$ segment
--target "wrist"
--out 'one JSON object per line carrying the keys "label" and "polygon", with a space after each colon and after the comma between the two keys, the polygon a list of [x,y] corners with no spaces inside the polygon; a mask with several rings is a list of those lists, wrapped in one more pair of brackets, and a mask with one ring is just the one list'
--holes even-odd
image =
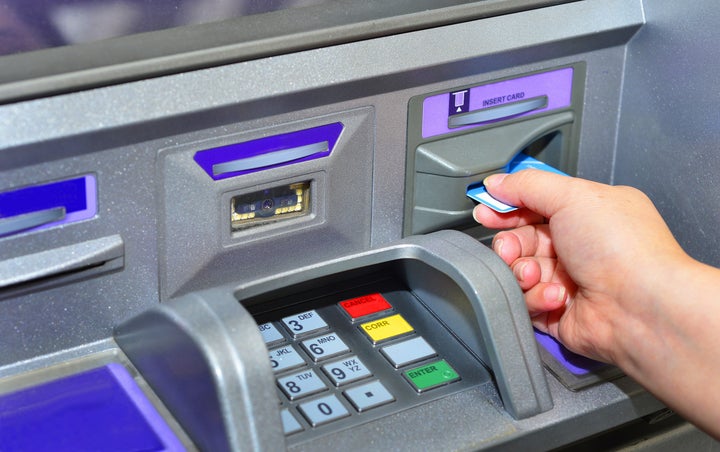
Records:
{"label": "wrist", "polygon": [[639,275],[633,279],[628,278],[623,286],[620,304],[623,310],[617,313],[614,322],[615,347],[611,352],[613,362],[631,375],[643,372],[642,368],[651,364],[661,365],[675,349],[681,347],[677,336],[684,336],[684,330],[695,327],[683,321],[687,314],[687,298],[692,297],[691,293],[703,287],[698,280],[707,270],[703,265],[691,258],[683,252],[662,255],[658,254],[650,258],[644,263],[637,263],[643,270],[625,273]]}
{"label": "wrist", "polygon": [[715,298],[720,291],[720,271],[697,261],[684,254],[675,258],[663,260],[639,288],[642,292],[633,292],[625,302],[626,311],[615,332],[617,348],[613,352],[614,362],[630,376],[645,385],[658,387],[648,387],[652,392],[673,389],[674,385],[683,383],[675,380],[695,363],[702,362],[717,353],[711,343],[702,339],[714,337],[720,329],[720,320],[716,313],[717,305]]}

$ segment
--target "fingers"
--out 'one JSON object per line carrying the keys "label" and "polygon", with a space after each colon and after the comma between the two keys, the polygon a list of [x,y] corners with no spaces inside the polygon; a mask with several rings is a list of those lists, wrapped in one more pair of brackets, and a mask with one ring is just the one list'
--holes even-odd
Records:
{"label": "fingers", "polygon": [[[550,218],[568,202],[568,194],[572,192],[572,187],[578,180],[574,178],[539,170],[524,170],[513,174],[498,174],[489,176],[484,180],[484,184],[490,194],[495,198],[508,204],[520,207],[524,207],[546,218]],[[527,213],[521,213],[525,217]]]}
{"label": "fingers", "polygon": [[523,291],[527,309],[534,326],[544,332],[556,335],[559,321],[565,311],[566,303],[577,290],[575,283],[568,277],[555,258],[545,257],[532,257],[517,259],[511,266],[514,275]]}
{"label": "fingers", "polygon": [[536,317],[542,314],[564,308],[568,295],[568,290],[563,284],[554,282],[541,282],[525,292],[525,299],[528,310],[531,317]]}
{"label": "fingers", "polygon": [[538,170],[526,170],[511,174],[496,174],[487,177],[483,182],[489,193],[497,199],[511,205],[518,206],[518,210],[506,213],[499,213],[481,204],[477,205],[473,211],[473,216],[476,221],[486,227],[494,229],[503,229],[514,228],[526,225],[543,223],[567,203],[568,198],[567,193],[571,193],[571,187],[579,181],[574,178]]}
{"label": "fingers", "polygon": [[506,213],[499,213],[482,204],[478,204],[473,211],[473,216],[476,221],[486,227],[492,229],[502,229],[515,228],[521,226],[532,224],[539,224],[544,222],[544,218],[540,215],[526,209],[521,209]]}
{"label": "fingers", "polygon": [[561,282],[565,281],[563,273],[558,268],[557,260],[553,258],[548,258],[533,257],[529,258],[522,258],[517,260],[511,264],[511,268],[520,286],[524,291],[529,289],[541,282]]}
{"label": "fingers", "polygon": [[540,331],[559,339],[559,326],[561,318],[564,316],[565,310],[564,306],[557,309],[550,311],[540,313],[531,317],[531,322],[533,326]]}
{"label": "fingers", "polygon": [[546,224],[534,226],[523,226],[513,230],[500,232],[494,237],[492,245],[495,252],[509,265],[519,258],[524,257],[536,256],[541,257],[555,257],[555,251],[553,247],[549,227]]}

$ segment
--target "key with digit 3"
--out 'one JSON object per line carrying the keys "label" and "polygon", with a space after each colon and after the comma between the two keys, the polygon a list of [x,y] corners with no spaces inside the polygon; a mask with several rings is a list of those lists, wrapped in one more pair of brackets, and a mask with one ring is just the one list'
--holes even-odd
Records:
{"label": "key with digit 3", "polygon": [[[502,202],[492,197],[487,191],[484,185],[481,183],[469,185],[465,194],[470,198],[485,205],[498,212],[503,213],[514,211],[517,207]],[[520,153],[510,161],[506,167],[504,172],[512,174],[520,171],[524,169],[536,169],[551,172],[562,175],[568,175],[561,171],[524,153]]]}

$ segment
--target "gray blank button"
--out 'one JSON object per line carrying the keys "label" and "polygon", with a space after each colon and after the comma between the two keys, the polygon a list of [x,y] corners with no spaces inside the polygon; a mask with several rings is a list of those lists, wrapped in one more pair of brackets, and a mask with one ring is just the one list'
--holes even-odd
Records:
{"label": "gray blank button", "polygon": [[381,348],[381,353],[392,363],[395,369],[436,355],[435,351],[422,336],[417,337]]}
{"label": "gray blank button", "polygon": [[308,421],[313,427],[345,417],[350,414],[346,408],[342,404],[335,395],[329,395],[324,397],[303,403],[299,405],[299,409]]}
{"label": "gray blank button", "polygon": [[349,389],[344,392],[347,397],[359,412],[362,412],[369,409],[391,402],[395,400],[391,393],[378,381],[376,380],[371,382]]}

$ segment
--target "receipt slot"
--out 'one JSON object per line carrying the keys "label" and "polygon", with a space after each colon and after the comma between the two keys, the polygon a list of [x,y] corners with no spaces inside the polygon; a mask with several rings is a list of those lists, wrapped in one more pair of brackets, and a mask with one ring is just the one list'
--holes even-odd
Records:
{"label": "receipt slot", "polygon": [[410,100],[406,176],[404,235],[423,233],[445,228],[463,228],[472,224],[471,213],[475,203],[465,197],[467,186],[481,181],[488,175],[501,171],[516,154],[524,152],[569,174],[575,174],[582,102],[582,88],[584,77],[584,65],[576,65],[513,78],[416,97]]}
{"label": "receipt slot", "polygon": [[[284,445],[318,451],[320,442],[342,433],[348,445],[365,437],[362,432],[369,427],[380,434],[389,448],[399,447],[397,419],[428,421],[447,422],[446,404],[458,397],[469,397],[462,405],[484,413],[475,421],[494,431],[511,431],[511,419],[524,420],[552,409],[553,402],[520,292],[509,269],[493,252],[468,235],[455,231],[441,231],[423,236],[413,236],[387,246],[241,285],[217,287],[172,300],[139,315],[116,329],[116,341],[201,450],[282,450]],[[420,447],[424,439],[417,434],[413,443]]]}

